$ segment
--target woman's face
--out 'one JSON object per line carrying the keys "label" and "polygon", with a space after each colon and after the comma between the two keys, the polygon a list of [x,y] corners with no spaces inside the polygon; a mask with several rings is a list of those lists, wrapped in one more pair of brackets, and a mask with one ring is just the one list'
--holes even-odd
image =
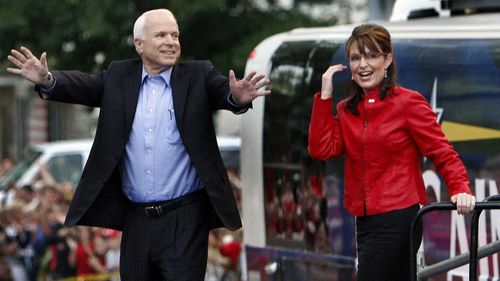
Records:
{"label": "woman's face", "polygon": [[357,43],[354,41],[350,48],[349,57],[349,62],[352,75],[354,80],[365,92],[379,87],[384,78],[384,71],[392,62],[392,55],[390,53],[386,55],[378,51],[376,51],[365,48],[364,56],[360,51]]}

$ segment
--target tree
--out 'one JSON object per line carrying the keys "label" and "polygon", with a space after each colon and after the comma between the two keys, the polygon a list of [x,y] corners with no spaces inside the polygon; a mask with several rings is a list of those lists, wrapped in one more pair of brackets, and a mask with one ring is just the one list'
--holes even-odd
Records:
{"label": "tree", "polygon": [[[95,72],[107,66],[111,60],[135,57],[132,34],[134,20],[143,12],[150,9],[165,7],[173,11],[179,22],[181,33],[182,59],[211,59],[215,66],[223,73],[227,73],[228,69],[234,68],[241,77],[249,53],[257,43],[270,35],[297,27],[333,24],[335,19],[318,21],[303,13],[296,7],[285,9],[278,5],[276,0],[259,1],[260,5],[251,0],[169,0],[128,1],[118,0],[47,0],[43,1],[33,0],[0,0],[2,8],[0,12],[0,57],[6,58],[12,48],[17,48],[21,45],[26,45],[38,55],[43,51],[47,51],[49,59],[49,67],[55,69],[77,69],[90,72]],[[5,73],[7,60],[3,60],[1,72]]]}
{"label": "tree", "polygon": [[49,68],[70,69],[74,68],[94,72],[101,68],[102,64],[114,59],[133,56],[134,50],[130,46],[128,39],[133,22],[130,21],[136,13],[133,3],[124,3],[120,1],[110,0],[99,1],[57,0],[38,1],[34,0],[18,0],[14,1],[2,0],[0,16],[0,33],[2,37],[0,41],[0,56],[5,58],[12,48],[16,48],[22,45],[26,45],[38,55],[43,51],[47,51],[49,59]]}

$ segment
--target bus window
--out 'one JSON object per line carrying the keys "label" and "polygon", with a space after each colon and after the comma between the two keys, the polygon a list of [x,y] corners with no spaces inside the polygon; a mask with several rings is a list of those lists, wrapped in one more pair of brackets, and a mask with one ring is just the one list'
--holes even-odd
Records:
{"label": "bus window", "polygon": [[[270,76],[273,94],[266,99],[264,121],[264,175],[266,227],[266,237],[270,244],[309,250],[309,251],[354,256],[353,231],[353,219],[343,210],[341,201],[343,190],[341,176],[343,172],[342,158],[324,162],[312,159],[307,153],[309,120],[314,93],[320,90],[322,73],[336,60],[344,58],[343,43],[306,41],[304,42],[286,42],[273,54]],[[338,82],[339,88],[338,100],[342,97],[346,82]],[[340,77],[348,77],[348,72]]]}

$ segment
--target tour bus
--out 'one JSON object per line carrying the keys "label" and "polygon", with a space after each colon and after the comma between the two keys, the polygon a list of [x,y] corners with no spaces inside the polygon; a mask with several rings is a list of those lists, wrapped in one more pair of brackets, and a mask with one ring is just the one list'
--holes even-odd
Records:
{"label": "tour bus", "polygon": [[[355,280],[356,254],[354,218],[343,209],[343,158],[336,158],[326,161],[315,160],[308,155],[308,129],[314,93],[320,91],[321,75],[332,64],[348,64],[343,45],[356,24],[320,28],[301,28],[269,37],[256,46],[250,54],[245,73],[253,71],[266,74],[270,78],[272,94],[254,101],[253,108],[242,117],[241,175],[246,277],[248,281]],[[496,12],[431,17],[397,22],[378,22],[390,31],[398,67],[398,82],[404,87],[418,91],[426,98],[435,112],[444,132],[466,165],[472,188],[478,201],[497,194],[500,182],[500,13]],[[417,256],[420,267],[446,260],[469,251],[470,215],[460,216],[454,211],[439,211],[423,216],[423,242]],[[449,201],[449,194],[444,181],[431,162],[423,157],[422,165],[428,203]],[[483,212],[479,222],[479,247],[500,240],[500,210]],[[500,256],[496,253],[479,260],[479,280],[499,280]],[[346,87],[352,75],[347,70],[334,75],[334,104],[345,97]],[[468,264],[434,275],[431,280],[468,280]]]}

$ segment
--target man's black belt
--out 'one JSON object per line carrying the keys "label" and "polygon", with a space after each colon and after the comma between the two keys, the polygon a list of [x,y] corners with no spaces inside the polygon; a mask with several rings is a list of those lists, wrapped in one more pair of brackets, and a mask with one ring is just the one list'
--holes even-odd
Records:
{"label": "man's black belt", "polygon": [[201,189],[177,198],[170,200],[158,202],[146,203],[137,203],[131,202],[131,207],[136,211],[144,215],[149,218],[153,218],[162,216],[173,210],[185,205],[200,201],[203,198],[207,196],[205,190]]}

